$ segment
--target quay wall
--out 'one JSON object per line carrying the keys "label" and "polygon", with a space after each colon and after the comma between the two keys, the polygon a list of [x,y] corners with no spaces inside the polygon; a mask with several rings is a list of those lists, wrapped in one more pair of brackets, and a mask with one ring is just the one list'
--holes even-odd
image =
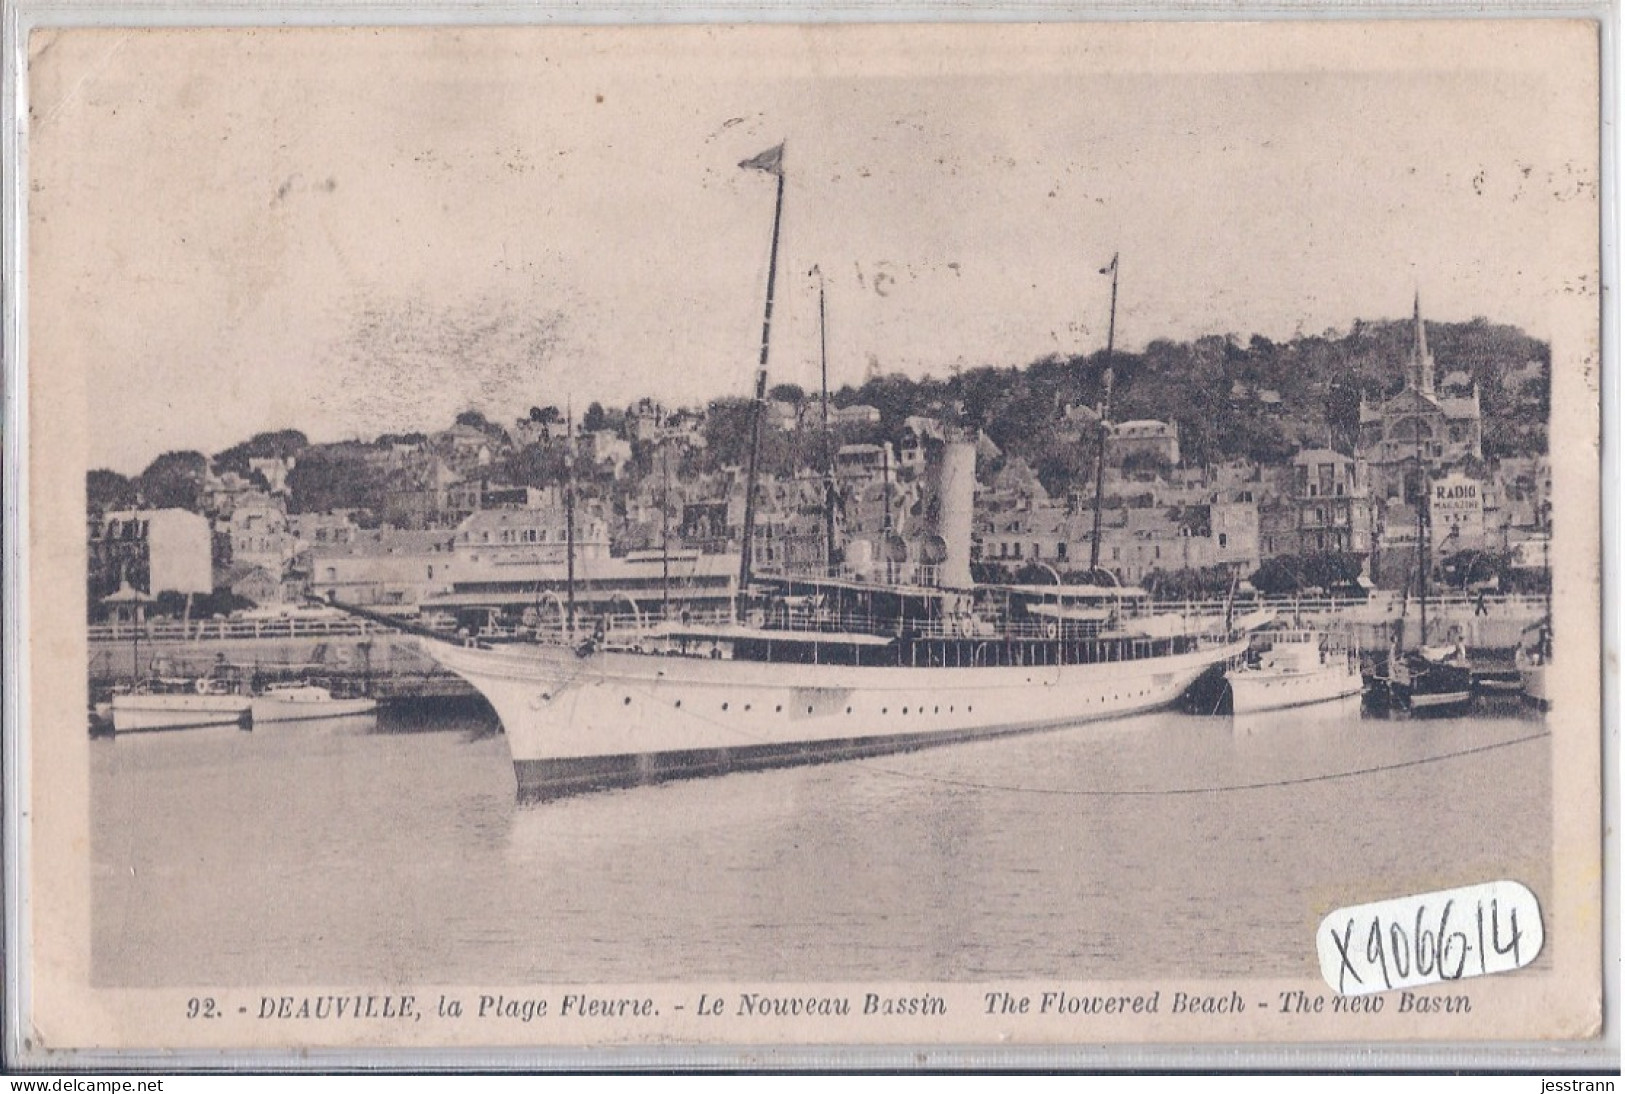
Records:
{"label": "quay wall", "polygon": [[130,637],[95,639],[90,642],[89,681],[92,689],[128,682],[151,671],[156,661],[164,673],[180,676],[204,675],[220,659],[255,674],[292,676],[302,673],[364,682],[371,693],[381,699],[475,695],[474,690],[423,652],[414,638],[388,632],[370,635],[250,637],[141,638],[139,645]]}

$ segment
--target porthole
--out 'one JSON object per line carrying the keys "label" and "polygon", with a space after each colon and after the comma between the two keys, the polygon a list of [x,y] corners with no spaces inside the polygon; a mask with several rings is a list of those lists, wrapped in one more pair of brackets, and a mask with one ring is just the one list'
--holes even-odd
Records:
{"label": "porthole", "polygon": [[630,705],[632,700],[630,696],[626,696],[623,701],[623,705]]}
{"label": "porthole", "polygon": [[807,706],[807,712],[810,716],[814,711],[813,706]]}
{"label": "porthole", "polygon": [[724,702],[721,707],[722,711],[727,711],[729,708],[729,703]]}
{"label": "porthole", "polygon": [[775,705],[775,713],[782,712],[782,705]]}
{"label": "porthole", "polygon": [[682,699],[675,700],[674,707],[677,708],[681,708],[682,704]]}
{"label": "porthole", "polygon": [[882,708],[882,713],[883,715],[887,713],[888,713],[888,708]]}
{"label": "porthole", "polygon": [[846,714],[850,715],[852,713],[852,709],[850,706],[846,708]]}
{"label": "porthole", "polygon": [[747,712],[752,709],[751,704],[746,704],[743,709]]}

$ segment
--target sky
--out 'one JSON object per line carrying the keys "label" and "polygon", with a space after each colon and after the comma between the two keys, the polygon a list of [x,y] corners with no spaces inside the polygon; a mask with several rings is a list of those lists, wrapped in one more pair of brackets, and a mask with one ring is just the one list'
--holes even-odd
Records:
{"label": "sky", "polygon": [[871,370],[922,375],[1097,350],[1105,343],[1111,281],[1097,271],[1120,253],[1118,347],[1225,332],[1281,339],[1409,314],[1415,291],[1432,320],[1492,319],[1552,338],[1555,300],[1595,290],[1595,125],[1585,69],[1596,49],[1581,26],[1327,24],[1315,27],[1139,26],[65,32],[31,42],[29,367],[84,370],[89,464],[134,473],[165,449],[219,450],[264,429],[300,428],[315,441],[445,426],[463,408],[510,420],[538,404],[623,404],[648,394],[675,405],[749,394],[760,339],[775,181],[737,163],[784,140],[786,185],[770,365],[773,381],[818,385],[817,285],[825,285],[830,384],[860,383]]}

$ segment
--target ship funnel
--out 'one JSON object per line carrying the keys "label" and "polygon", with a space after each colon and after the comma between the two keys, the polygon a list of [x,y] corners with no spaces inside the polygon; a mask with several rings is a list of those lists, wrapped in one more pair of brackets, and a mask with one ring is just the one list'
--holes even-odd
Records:
{"label": "ship funnel", "polygon": [[950,441],[943,448],[938,494],[940,508],[939,531],[944,547],[939,577],[939,585],[951,588],[969,588],[973,585],[970,568],[975,482],[976,446],[964,441]]}

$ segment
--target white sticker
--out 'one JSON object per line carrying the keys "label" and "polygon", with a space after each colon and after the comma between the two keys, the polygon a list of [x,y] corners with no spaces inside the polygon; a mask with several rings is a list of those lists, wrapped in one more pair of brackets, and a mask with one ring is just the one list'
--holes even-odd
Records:
{"label": "white sticker", "polygon": [[1329,986],[1342,995],[1360,995],[1459,980],[1515,970],[1531,963],[1543,948],[1544,934],[1538,901],[1528,887],[1508,879],[1354,906],[1328,914],[1317,929],[1316,942],[1322,974]]}

